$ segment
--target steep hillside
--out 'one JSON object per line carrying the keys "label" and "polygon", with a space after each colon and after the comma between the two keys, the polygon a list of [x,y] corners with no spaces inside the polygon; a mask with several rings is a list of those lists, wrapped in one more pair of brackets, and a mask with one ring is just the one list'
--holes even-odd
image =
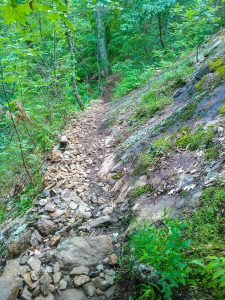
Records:
{"label": "steep hillside", "polygon": [[[224,299],[224,272],[225,157],[225,45],[224,30],[210,39],[200,53],[198,64],[194,53],[171,64],[164,69],[155,70],[147,84],[118,99],[106,103],[100,99],[94,102],[85,112],[76,115],[62,133],[59,144],[48,156],[44,178],[45,187],[26,215],[6,220],[0,227],[2,277],[0,279],[0,299],[46,300],[125,299]],[[204,267],[211,261],[213,267]]]}

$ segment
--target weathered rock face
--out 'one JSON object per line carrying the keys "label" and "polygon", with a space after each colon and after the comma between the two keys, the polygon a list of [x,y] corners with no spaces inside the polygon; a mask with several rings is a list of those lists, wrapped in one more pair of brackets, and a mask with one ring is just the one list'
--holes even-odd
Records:
{"label": "weathered rock face", "polygon": [[106,256],[112,252],[112,240],[109,236],[105,236],[101,235],[102,236],[79,237],[75,237],[67,240],[62,243],[57,249],[57,258],[62,260],[64,265],[64,269],[71,271],[73,267],[78,266],[92,266],[96,265],[102,261]]}
{"label": "weathered rock face", "polygon": [[55,295],[55,299],[58,300],[86,300],[88,299],[85,295],[83,291],[76,289],[68,289],[64,291],[60,294],[62,295]]}
{"label": "weathered rock face", "polygon": [[10,279],[0,278],[0,300],[16,300],[19,290],[19,286],[15,281],[15,280]]}

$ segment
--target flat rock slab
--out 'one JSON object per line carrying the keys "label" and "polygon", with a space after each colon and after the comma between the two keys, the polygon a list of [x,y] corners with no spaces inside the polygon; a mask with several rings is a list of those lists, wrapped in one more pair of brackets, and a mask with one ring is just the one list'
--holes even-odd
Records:
{"label": "flat rock slab", "polygon": [[106,224],[107,223],[108,223],[112,222],[111,218],[107,215],[105,216],[103,216],[96,219],[92,219],[84,223],[80,228],[81,229],[87,229],[91,230],[89,229],[96,227],[100,227]]}
{"label": "flat rock slab", "polygon": [[85,295],[83,291],[76,289],[68,289],[66,290],[61,292],[61,295],[57,294],[55,296],[55,300],[88,300],[88,299]]}
{"label": "flat rock slab", "polygon": [[15,281],[15,280],[3,278],[0,278],[0,300],[16,300],[19,290],[19,286]]}
{"label": "flat rock slab", "polygon": [[110,236],[102,235],[98,236],[80,237],[75,237],[67,240],[58,246],[56,254],[57,258],[63,260],[64,269],[68,271],[72,271],[73,267],[80,266],[94,266],[102,262],[112,251],[112,240]]}

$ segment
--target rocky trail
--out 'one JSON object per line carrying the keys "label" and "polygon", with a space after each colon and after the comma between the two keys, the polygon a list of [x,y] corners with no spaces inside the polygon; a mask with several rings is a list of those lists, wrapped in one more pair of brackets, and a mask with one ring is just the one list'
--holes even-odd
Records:
{"label": "rocky trail", "polygon": [[[114,267],[117,263],[118,258],[115,252],[118,246],[116,242],[118,234],[115,227],[114,202],[111,193],[111,186],[101,178],[99,174],[105,157],[110,156],[113,147],[112,140],[107,130],[102,131],[99,128],[104,117],[108,110],[109,105],[101,100],[96,100],[89,109],[72,120],[70,124],[61,135],[60,143],[49,156],[46,171],[44,176],[45,188],[40,197],[36,200],[25,221],[21,224],[21,220],[16,220],[14,225],[18,227],[14,236],[19,233],[19,238],[9,243],[9,257],[20,257],[8,261],[0,281],[0,288],[1,292],[0,299],[47,300],[58,299],[70,300],[99,299],[110,299],[115,291],[114,283],[115,275]],[[1,235],[12,236],[10,232],[12,227],[9,220]],[[21,236],[20,231],[25,231]]]}

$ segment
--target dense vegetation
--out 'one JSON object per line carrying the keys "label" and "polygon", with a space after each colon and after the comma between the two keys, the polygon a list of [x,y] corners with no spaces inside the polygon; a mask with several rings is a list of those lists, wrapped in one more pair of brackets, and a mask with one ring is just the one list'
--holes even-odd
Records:
{"label": "dense vegetation", "polygon": [[[151,90],[145,94],[129,119],[131,130],[148,120],[172,101],[172,95],[175,90],[185,84],[193,71],[193,52],[195,57],[195,63],[200,60],[199,50],[208,37],[225,25],[225,2],[221,0],[39,0],[2,0],[0,6],[0,78],[1,82],[0,97],[0,200],[0,222],[4,221],[9,211],[15,216],[22,214],[32,205],[32,201],[42,187],[42,168],[44,155],[51,150],[59,134],[71,115],[84,109],[90,101],[104,92],[108,76],[116,74],[118,79],[115,85],[112,97],[115,101],[132,90],[152,80]],[[224,235],[224,221],[221,216],[221,206],[225,196],[223,183],[204,190],[200,198],[207,205],[204,209],[200,207],[192,219],[183,222],[169,219],[166,215],[162,226],[148,225],[138,225],[128,242],[122,264],[127,276],[133,276],[133,269],[138,260],[152,273],[150,277],[144,277],[145,284],[135,289],[134,294],[142,299],[172,299],[173,292],[180,286],[188,285],[192,290],[192,295],[209,295],[210,299],[221,299],[225,296],[223,290],[225,283],[225,260],[220,256],[222,239]],[[174,148],[194,150],[201,148],[208,160],[216,157],[219,151],[212,141],[214,133],[213,127],[205,128],[199,127],[193,133],[187,126],[168,137],[156,140],[149,151],[142,154],[136,164],[133,175],[141,177],[165,152]],[[225,77],[224,61],[216,60],[210,66],[211,70],[221,78]],[[153,191],[152,185],[138,187],[129,193],[132,199]],[[195,108],[194,104],[179,115],[181,123],[186,121]],[[210,250],[213,256],[208,257],[205,243],[205,239],[212,241]],[[197,91],[201,91],[207,78],[206,76],[195,86]],[[220,110],[221,115],[225,114],[224,105]],[[119,179],[124,174],[117,174],[115,179]]]}

